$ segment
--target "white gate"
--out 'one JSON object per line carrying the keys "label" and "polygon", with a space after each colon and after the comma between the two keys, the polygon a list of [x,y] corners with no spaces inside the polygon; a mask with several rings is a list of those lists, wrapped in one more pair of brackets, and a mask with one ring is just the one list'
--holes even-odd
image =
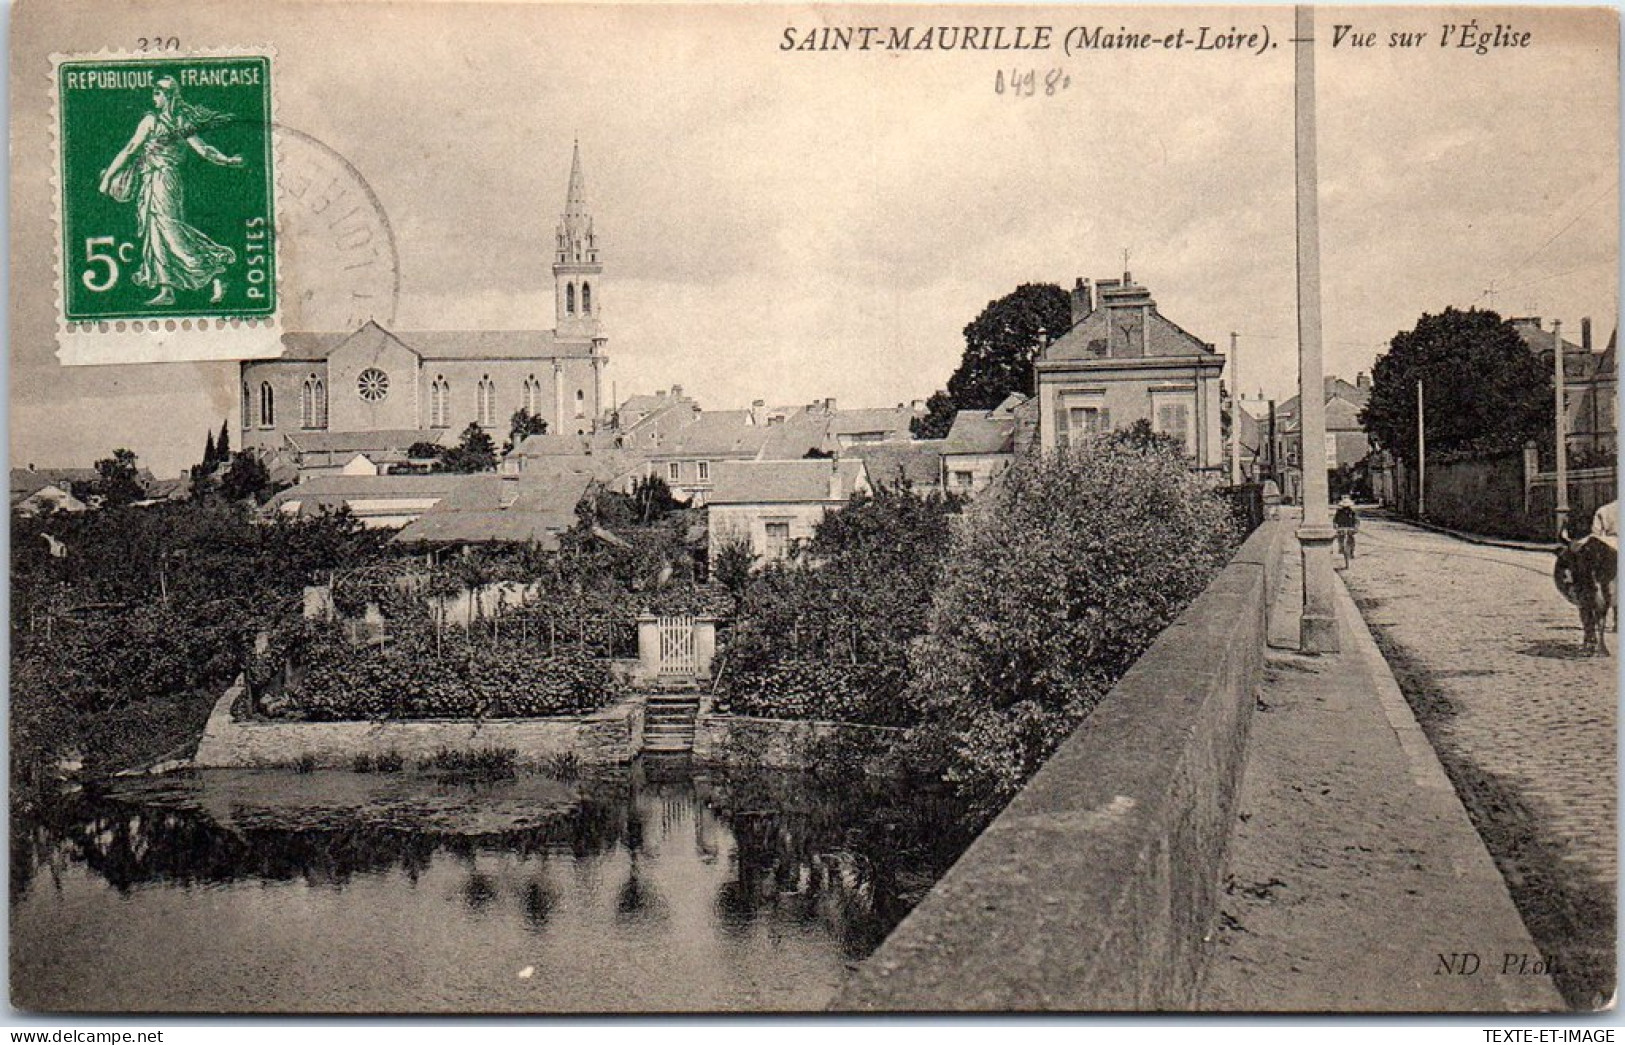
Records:
{"label": "white gate", "polygon": [[659,663],[658,670],[660,675],[673,675],[694,676],[698,670],[695,636],[695,622],[693,616],[660,617],[658,623],[659,645]]}

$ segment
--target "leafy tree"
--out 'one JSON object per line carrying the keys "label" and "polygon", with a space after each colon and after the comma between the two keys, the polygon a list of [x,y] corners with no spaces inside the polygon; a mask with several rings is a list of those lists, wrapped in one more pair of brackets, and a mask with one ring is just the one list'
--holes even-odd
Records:
{"label": "leafy tree", "polygon": [[128,448],[114,449],[111,457],[98,460],[93,464],[99,478],[88,483],[75,483],[75,495],[83,498],[89,496],[99,497],[106,507],[116,507],[127,505],[143,498],[145,491],[138,478],[137,455]]}
{"label": "leafy tree", "polygon": [[934,439],[946,437],[951,428],[956,412],[953,399],[945,390],[939,390],[931,395],[926,402],[926,414],[911,419],[910,426],[912,436],[917,439]]}
{"label": "leafy tree", "polygon": [[1515,448],[1546,430],[1553,403],[1552,376],[1511,325],[1493,311],[1445,309],[1440,315],[1424,314],[1412,330],[1394,335],[1389,350],[1374,364],[1371,395],[1359,418],[1370,436],[1384,449],[1414,464],[1417,445],[1416,382],[1422,381],[1428,453],[1456,451],[1492,452]]}
{"label": "leafy tree", "polygon": [[1071,732],[1222,565],[1236,538],[1227,507],[1190,468],[1181,447],[1127,433],[1066,453],[1020,457],[952,529],[951,544],[929,612],[929,630],[909,656],[913,675],[910,694],[925,722],[913,735],[919,757],[956,784],[982,815],[996,811]]}
{"label": "leafy tree", "polygon": [[445,472],[470,473],[491,471],[495,470],[497,457],[494,441],[477,423],[471,422],[464,430],[457,445],[446,450],[441,456],[441,467]]}
{"label": "leafy tree", "polygon": [[273,493],[269,472],[266,466],[253,451],[243,450],[234,455],[229,466],[219,481],[219,492],[229,501],[241,501],[251,498],[262,503]]}
{"label": "leafy tree", "polygon": [[946,392],[938,391],[927,402],[927,415],[911,422],[911,432],[918,438],[939,438],[946,435],[957,410],[990,410],[1014,391],[1029,396],[1034,390],[1034,363],[1046,339],[1056,337],[1071,327],[1071,305],[1068,293],[1055,284],[1023,284],[1010,294],[989,303],[983,311],[964,328],[965,348],[959,367],[949,379]]}
{"label": "leafy tree", "polygon": [[414,442],[407,450],[407,456],[414,460],[421,460],[440,459],[447,449],[440,444],[427,441]]}
{"label": "leafy tree", "polygon": [[521,408],[511,416],[508,444],[510,449],[517,446],[528,436],[548,434],[549,422],[539,415],[533,414],[526,408]]}

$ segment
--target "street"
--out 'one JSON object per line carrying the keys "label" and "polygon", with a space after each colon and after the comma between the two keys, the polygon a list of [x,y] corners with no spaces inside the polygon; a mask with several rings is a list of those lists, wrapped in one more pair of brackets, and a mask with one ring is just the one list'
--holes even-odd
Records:
{"label": "street", "polygon": [[1532,937],[1556,966],[1555,979],[1572,1005],[1602,1004],[1613,991],[1617,824],[1616,773],[1617,635],[1607,636],[1612,656],[1582,657],[1579,615],[1557,592],[1552,581],[1553,556],[1547,552],[1483,546],[1378,518],[1366,518],[1360,528],[1357,559],[1343,577],[1507,884]]}

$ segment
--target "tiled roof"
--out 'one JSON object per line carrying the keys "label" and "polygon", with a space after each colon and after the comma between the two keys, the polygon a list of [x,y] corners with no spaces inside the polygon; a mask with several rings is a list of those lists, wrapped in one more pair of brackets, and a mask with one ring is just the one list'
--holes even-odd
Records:
{"label": "tiled roof", "polygon": [[911,407],[899,407],[838,410],[829,415],[828,431],[834,435],[880,432],[897,433],[899,438],[906,436],[910,430],[910,423],[915,415]]}
{"label": "tiled roof", "polygon": [[[13,501],[30,495],[48,485],[52,485],[70,493],[74,482],[97,482],[101,474],[94,468],[13,468],[10,472],[10,496]],[[161,483],[148,468],[139,468],[136,475],[136,482],[149,493]]]}
{"label": "tiled roof", "polygon": [[[736,504],[809,503],[847,500],[857,491],[868,487],[867,474],[862,460],[809,459],[773,461],[723,461],[714,466],[714,486],[707,500],[709,505]],[[831,498],[831,472],[839,476],[838,496]]]}
{"label": "tiled roof", "polygon": [[752,424],[749,410],[702,411],[693,421],[674,432],[652,453],[659,457],[758,456],[768,439],[771,428]]}
{"label": "tiled roof", "polygon": [[294,331],[283,334],[284,351],[281,360],[325,360],[340,346],[352,338],[390,338],[426,360],[524,359],[591,355],[591,342],[587,339],[559,339],[552,330],[436,331],[390,331],[370,321],[356,331]]}
{"label": "tiled roof", "polygon": [[558,537],[576,524],[575,508],[593,481],[588,476],[572,472],[562,472],[547,477],[480,475],[466,477],[445,498],[402,529],[394,540],[403,543],[425,542],[444,543],[533,542],[550,551],[558,548]]}
{"label": "tiled roof", "polygon": [[933,487],[941,484],[941,462],[944,439],[929,440],[897,440],[855,444],[841,450],[841,458],[863,460],[870,480],[874,484],[893,484],[901,477],[916,487]]}
{"label": "tiled roof", "polygon": [[943,454],[993,454],[1013,452],[1016,418],[1012,412],[962,410],[957,413],[942,450]]}
{"label": "tiled roof", "polygon": [[313,515],[325,510],[337,510],[351,500],[391,499],[410,500],[444,497],[459,482],[470,477],[465,475],[445,473],[426,475],[363,475],[357,476],[331,475],[312,477],[273,496],[263,510],[268,513],[275,512],[288,502],[298,502],[301,515]]}

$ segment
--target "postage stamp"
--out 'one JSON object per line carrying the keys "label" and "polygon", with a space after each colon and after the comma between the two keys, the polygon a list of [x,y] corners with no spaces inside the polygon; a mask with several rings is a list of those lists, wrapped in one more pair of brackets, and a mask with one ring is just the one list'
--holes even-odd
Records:
{"label": "postage stamp", "polygon": [[54,63],[59,299],[58,352],[64,364],[151,362],[272,355],[278,350],[277,180],[271,54],[260,51],[237,53],[59,56]]}

